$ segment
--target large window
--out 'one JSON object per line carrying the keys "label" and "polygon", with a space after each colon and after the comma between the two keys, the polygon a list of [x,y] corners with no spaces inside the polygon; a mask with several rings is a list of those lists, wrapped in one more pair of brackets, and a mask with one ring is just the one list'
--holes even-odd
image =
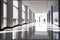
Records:
{"label": "large window", "polygon": [[6,5],[7,1],[8,0],[3,0],[3,28],[6,27],[7,19],[7,3]]}
{"label": "large window", "polygon": [[22,3],[22,23],[25,23],[25,7]]}
{"label": "large window", "polygon": [[19,24],[18,23],[18,1],[13,1],[13,25]]}

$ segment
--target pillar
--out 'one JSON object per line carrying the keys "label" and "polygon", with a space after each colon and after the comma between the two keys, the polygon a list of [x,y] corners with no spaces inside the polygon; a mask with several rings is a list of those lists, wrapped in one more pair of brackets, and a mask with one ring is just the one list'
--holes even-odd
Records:
{"label": "pillar", "polygon": [[29,11],[29,22],[32,22],[32,12],[30,8]]}
{"label": "pillar", "polygon": [[49,12],[49,24],[50,22],[50,10]]}
{"label": "pillar", "polygon": [[22,22],[22,0],[19,0],[18,3],[19,10],[18,11],[18,24],[21,24]]}
{"label": "pillar", "polygon": [[60,0],[58,0],[58,4],[59,16],[59,28],[60,26]]}
{"label": "pillar", "polygon": [[48,11],[47,16],[47,22],[51,23],[50,22],[50,11]]}
{"label": "pillar", "polygon": [[7,0],[7,27],[12,27],[13,25],[13,0]]}
{"label": "pillar", "polygon": [[[59,10],[59,28],[60,28],[60,0],[58,0],[58,10]],[[59,32],[59,39],[60,39],[60,32]],[[60,30],[60,29],[59,30]]]}
{"label": "pillar", "polygon": [[33,22],[35,22],[35,13],[33,13]]}
{"label": "pillar", "polygon": [[53,24],[53,6],[51,6],[51,24]]}
{"label": "pillar", "polygon": [[0,30],[3,24],[3,0],[0,0]]}

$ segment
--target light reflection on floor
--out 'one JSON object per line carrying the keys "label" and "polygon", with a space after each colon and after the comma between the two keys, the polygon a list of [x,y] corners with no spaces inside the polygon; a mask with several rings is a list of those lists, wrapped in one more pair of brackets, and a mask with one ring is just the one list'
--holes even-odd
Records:
{"label": "light reflection on floor", "polygon": [[47,22],[36,22],[35,25],[35,31],[47,31]]}

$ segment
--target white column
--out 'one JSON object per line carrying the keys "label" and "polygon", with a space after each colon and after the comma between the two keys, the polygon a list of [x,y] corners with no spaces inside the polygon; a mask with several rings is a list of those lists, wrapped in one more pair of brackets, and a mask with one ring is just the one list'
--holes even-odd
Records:
{"label": "white column", "polygon": [[7,27],[12,27],[13,25],[13,0],[7,0]]}
{"label": "white column", "polygon": [[22,22],[22,0],[19,0],[18,3],[19,10],[18,11],[18,24],[21,24]]}

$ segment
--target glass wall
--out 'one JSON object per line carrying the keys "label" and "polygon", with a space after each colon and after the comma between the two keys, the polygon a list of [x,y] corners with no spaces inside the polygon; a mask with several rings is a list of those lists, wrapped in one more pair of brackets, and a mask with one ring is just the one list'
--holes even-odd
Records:
{"label": "glass wall", "polygon": [[[18,23],[18,1],[17,0],[15,1],[13,0],[13,25],[17,25]],[[6,27],[7,25],[7,0],[3,0],[3,27]],[[25,7],[23,3],[22,6],[22,23],[25,23]],[[29,8],[28,10],[28,22],[29,20]]]}
{"label": "glass wall", "polygon": [[13,1],[13,25],[17,25],[18,23],[18,1]]}
{"label": "glass wall", "polygon": [[7,3],[6,5],[7,1],[8,0],[3,0],[3,28],[6,27],[7,19]]}

